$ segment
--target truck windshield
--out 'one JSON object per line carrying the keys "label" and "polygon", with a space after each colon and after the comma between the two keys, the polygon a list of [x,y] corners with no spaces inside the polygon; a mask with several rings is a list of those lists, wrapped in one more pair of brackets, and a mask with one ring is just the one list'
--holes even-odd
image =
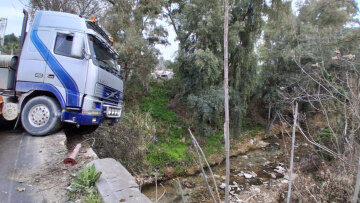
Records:
{"label": "truck windshield", "polygon": [[95,60],[94,60],[97,65],[106,70],[115,74],[119,74],[119,72],[116,60],[116,55],[102,42],[98,39],[92,35],[89,35],[89,40],[90,48],[92,56]]}

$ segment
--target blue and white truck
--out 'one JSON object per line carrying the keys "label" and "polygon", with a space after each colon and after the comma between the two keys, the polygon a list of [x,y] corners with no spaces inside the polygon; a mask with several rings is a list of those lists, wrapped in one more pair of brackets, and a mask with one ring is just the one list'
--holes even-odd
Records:
{"label": "blue and white truck", "polygon": [[0,113],[4,119],[9,121],[14,120],[21,123],[24,129],[32,135],[41,136],[58,131],[64,123],[70,123],[77,127],[84,126],[95,128],[106,119],[117,123],[122,111],[123,83],[120,74],[120,67],[117,63],[118,54],[112,47],[112,39],[108,33],[98,25],[95,18],[87,19],[77,15],[67,13],[48,11],[38,11],[28,32],[26,34],[27,13],[24,9],[25,16],[22,30],[20,50],[19,56],[0,55]]}

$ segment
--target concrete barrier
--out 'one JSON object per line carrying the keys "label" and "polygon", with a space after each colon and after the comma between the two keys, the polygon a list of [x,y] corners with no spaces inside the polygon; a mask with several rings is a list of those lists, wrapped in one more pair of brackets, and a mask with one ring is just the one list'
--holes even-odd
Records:
{"label": "concrete barrier", "polygon": [[144,203],[151,203],[150,199],[140,192],[139,187],[134,178],[121,164],[114,159],[110,158],[101,159],[95,160],[89,163],[88,166],[95,164],[96,172],[103,172],[96,184],[99,194],[102,198],[104,202],[109,203],[116,203],[120,202],[137,203],[139,202]]}

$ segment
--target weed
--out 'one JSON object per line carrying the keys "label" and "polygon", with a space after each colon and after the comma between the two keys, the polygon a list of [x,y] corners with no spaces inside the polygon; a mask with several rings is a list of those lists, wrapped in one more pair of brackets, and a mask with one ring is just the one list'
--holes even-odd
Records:
{"label": "weed", "polygon": [[87,203],[102,203],[102,200],[98,193],[93,191],[90,191],[88,195],[86,197],[85,195],[84,201]]}
{"label": "weed", "polygon": [[168,103],[169,105],[170,99],[168,96],[169,92],[167,89],[154,87],[155,88],[150,88],[149,92],[149,96],[141,98],[141,103],[139,106],[141,110],[145,111],[149,111],[153,117],[154,118],[161,121],[169,123],[174,122],[178,122],[179,120],[176,114],[168,109],[167,108]]}
{"label": "weed", "polygon": [[96,172],[94,163],[92,166],[85,167],[74,179],[74,180],[71,184],[73,188],[73,189],[77,190],[78,189],[90,189],[94,186],[96,181],[98,180],[101,175],[101,172]]}
{"label": "weed", "polygon": [[223,150],[224,144],[224,140],[223,133],[218,133],[212,136],[209,136],[206,141],[205,150],[206,148],[206,154],[209,155],[215,153],[217,153]]}
{"label": "weed", "polygon": [[81,171],[74,179],[71,183],[72,190],[71,190],[69,195],[71,200],[72,199],[77,199],[79,198],[84,200],[84,202],[93,203],[101,203],[102,201],[96,190],[94,189],[95,183],[99,178],[101,176],[101,172],[96,172],[94,164],[91,166],[85,167],[85,168],[81,170]]}
{"label": "weed", "polygon": [[176,167],[175,170],[175,174],[179,175],[185,172],[184,168],[180,167]]}
{"label": "weed", "polygon": [[335,138],[330,128],[323,128],[325,129],[321,129],[315,134],[314,135],[314,139],[317,141],[330,141],[334,139],[335,139]]}
{"label": "weed", "polygon": [[185,142],[186,129],[184,125],[180,120],[178,116],[172,111],[167,108],[169,104],[171,96],[171,92],[162,84],[157,83],[152,87],[150,88],[149,93],[147,97],[142,98],[141,103],[139,106],[142,111],[149,112],[152,117],[156,122],[157,128],[157,138],[156,142],[149,144],[146,159],[150,165],[154,168],[163,168],[169,165],[177,165],[187,160],[188,143]]}

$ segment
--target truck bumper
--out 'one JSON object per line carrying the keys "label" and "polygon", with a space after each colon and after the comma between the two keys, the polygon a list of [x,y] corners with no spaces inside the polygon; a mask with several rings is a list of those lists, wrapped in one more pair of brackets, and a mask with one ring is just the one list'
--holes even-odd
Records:
{"label": "truck bumper", "polygon": [[61,120],[64,122],[72,123],[80,125],[98,125],[104,121],[105,119],[110,121],[114,123],[118,122],[121,111],[120,112],[119,116],[115,116],[108,113],[113,111],[109,110],[110,109],[122,109],[122,105],[121,103],[115,104],[102,101],[98,100],[97,98],[93,97],[86,95],[88,96],[85,96],[83,101],[82,109],[78,111],[71,110],[67,110],[65,109],[62,113]]}
{"label": "truck bumper", "polygon": [[104,117],[102,116],[96,116],[79,113],[74,112],[64,111],[62,114],[62,121],[65,122],[77,124],[82,125],[98,125],[103,121]]}

